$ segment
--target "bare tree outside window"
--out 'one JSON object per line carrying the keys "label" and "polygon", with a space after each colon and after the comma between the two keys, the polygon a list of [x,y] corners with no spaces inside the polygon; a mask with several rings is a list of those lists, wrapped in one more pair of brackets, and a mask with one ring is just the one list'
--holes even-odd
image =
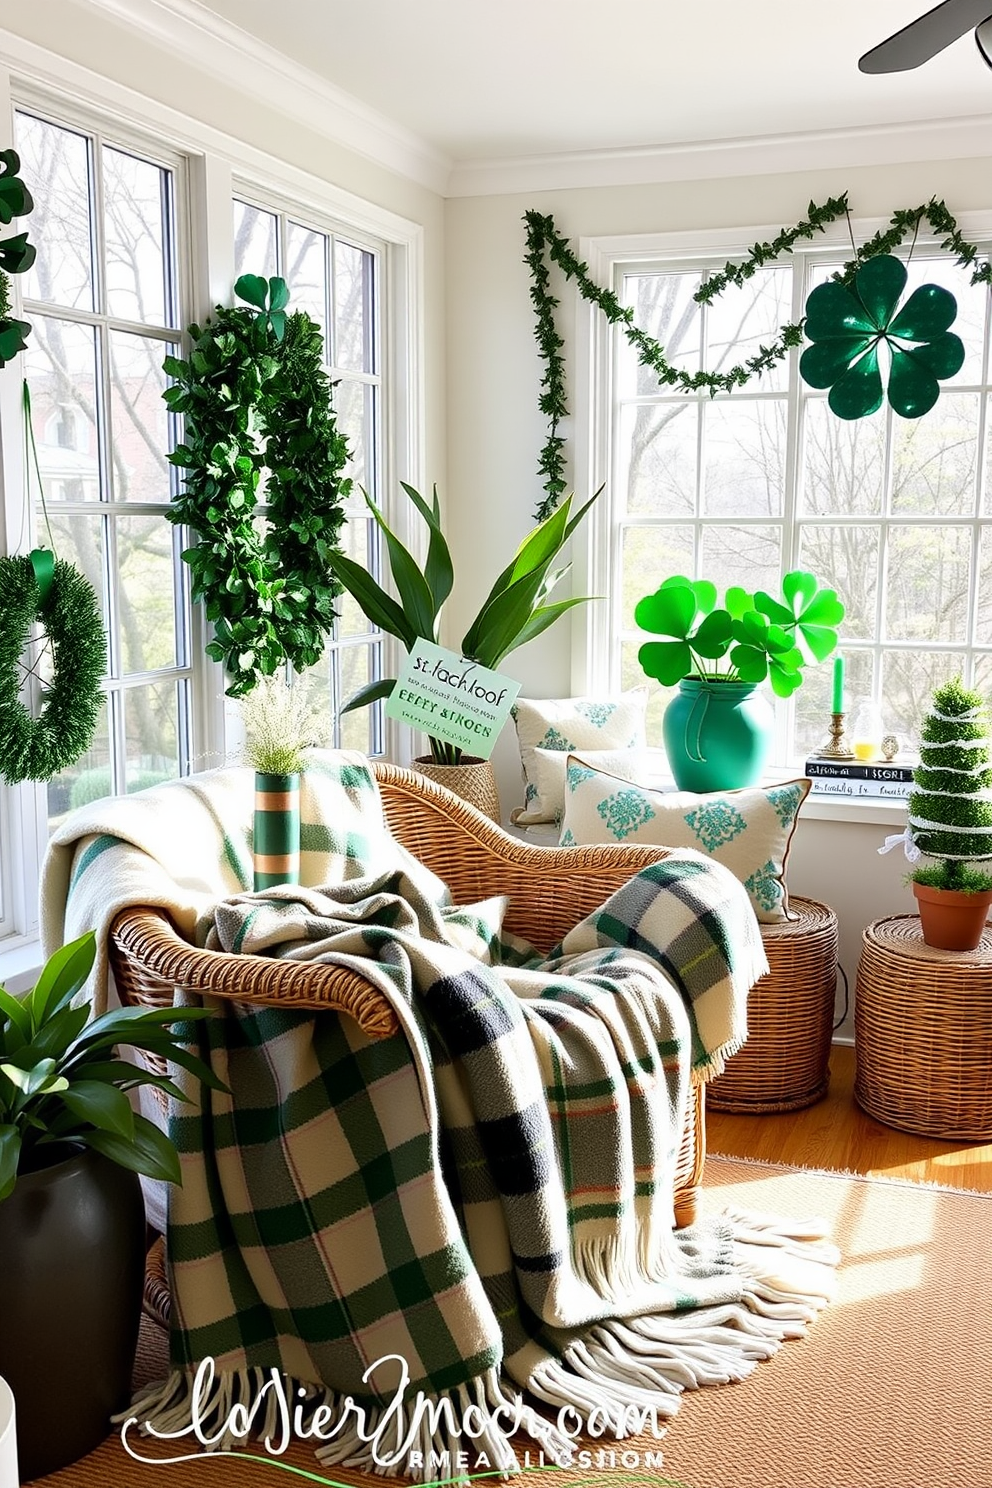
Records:
{"label": "bare tree outside window", "polygon": [[[861,696],[879,701],[888,727],[912,743],[934,686],[956,674],[987,693],[992,683],[992,494],[989,296],[946,256],[918,244],[909,265],[909,290],[925,282],[941,283],[955,294],[959,308],[954,328],[966,342],[965,364],[926,417],[903,421],[886,405],[873,417],[847,424],[831,413],[823,396],[800,383],[797,356],[729,395],[689,397],[663,389],[615,332],[613,409],[614,533],[620,616],[613,667],[626,687],[645,681],[635,657],[643,639],[632,622],[635,601],[673,573],[711,578],[721,589],[731,583],[775,589],[788,567],[806,566],[841,595],[848,610],[842,633],[851,706]],[[669,359],[686,369],[725,370],[773,339],[777,327],[793,318],[790,308],[843,261],[796,253],[788,265],[760,270],[744,285],[701,307],[691,299],[708,270],[654,264],[617,270],[617,289],[640,325],[665,345]],[[789,703],[780,703],[783,765],[794,765],[823,741],[829,707],[830,668],[811,668],[804,685]],[[660,718],[669,694],[661,691],[649,711],[660,738]]]}

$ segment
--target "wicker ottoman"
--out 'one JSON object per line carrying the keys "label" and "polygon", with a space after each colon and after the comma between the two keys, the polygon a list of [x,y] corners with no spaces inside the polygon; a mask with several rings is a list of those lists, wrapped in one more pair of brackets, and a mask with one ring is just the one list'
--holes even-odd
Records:
{"label": "wicker ottoman", "polygon": [[749,1037],[743,1048],[728,1061],[723,1075],[706,1085],[706,1105],[713,1110],[740,1113],[786,1112],[810,1105],[826,1095],[829,1081],[828,1065],[833,1024],[837,968],[838,927],[836,915],[828,906],[813,900],[790,896],[790,920],[760,927],[771,970],[755,984],[748,998]]}
{"label": "wicker ottoman", "polygon": [[992,1139],[992,927],[986,926],[979,947],[972,951],[944,951],[924,944],[917,915],[900,915],[877,920],[865,929],[857,982],[855,1013],[856,1080],[855,1100],[870,1115],[887,1125],[928,1136],[981,1142]]}

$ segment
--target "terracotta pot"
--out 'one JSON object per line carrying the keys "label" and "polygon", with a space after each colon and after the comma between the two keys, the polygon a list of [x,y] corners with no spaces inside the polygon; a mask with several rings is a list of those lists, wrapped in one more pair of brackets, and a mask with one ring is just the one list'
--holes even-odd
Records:
{"label": "terracotta pot", "polygon": [[925,943],[935,948],[956,951],[976,949],[980,943],[992,898],[992,891],[972,893],[930,887],[913,881],[912,888],[918,902],[923,938]]}
{"label": "terracotta pot", "polygon": [[499,825],[501,818],[501,810],[495,773],[491,761],[463,754],[461,762],[455,765],[436,765],[430,756],[417,757],[414,761],[415,769],[470,804]]}

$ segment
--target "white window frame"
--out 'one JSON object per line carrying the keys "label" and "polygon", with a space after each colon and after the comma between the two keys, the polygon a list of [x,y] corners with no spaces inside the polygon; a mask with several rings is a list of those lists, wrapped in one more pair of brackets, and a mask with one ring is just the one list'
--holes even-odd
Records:
{"label": "white window frame", "polygon": [[[256,196],[282,200],[291,211],[311,211],[336,221],[346,233],[367,235],[384,247],[382,288],[384,405],[383,484],[388,504],[402,477],[421,489],[425,479],[425,317],[424,228],[418,224],[111,80],[98,80],[77,64],[11,35],[0,65],[0,148],[13,147],[13,111],[19,106],[82,128],[100,128],[121,144],[156,156],[155,141],[168,140],[167,154],[184,158],[183,184],[177,181],[177,216],[189,226],[189,265],[178,289],[186,323],[203,318],[215,304],[230,302],[233,273],[232,203],[236,182]],[[0,980],[16,988],[39,963],[38,883],[48,835],[44,787],[27,783],[11,788],[0,782],[0,882],[5,919],[0,920]],[[191,623],[193,737],[192,768],[199,771],[222,762],[239,741],[224,694],[221,667],[204,656],[207,629],[201,605],[193,605]],[[20,530],[24,458],[17,365],[0,371],[0,552],[6,553]],[[409,762],[415,750],[412,730],[394,725],[387,732],[387,753],[399,762]],[[418,540],[405,504],[397,503],[390,524],[416,548]],[[399,661],[393,644],[384,654],[387,667]],[[16,276],[12,281],[16,312],[21,296]]]}
{"label": "white window frame", "polygon": [[[612,493],[616,480],[612,432],[613,402],[613,329],[599,309],[586,303],[576,292],[576,315],[573,332],[576,351],[575,404],[577,411],[574,456],[576,489],[593,491],[603,484],[607,488],[575,535],[574,569],[582,578],[586,592],[605,596],[601,603],[578,608],[572,631],[572,687],[577,694],[615,691],[619,685],[617,659],[610,642],[619,627],[620,544],[616,540],[618,520]],[[745,228],[582,238],[579,243],[579,256],[588,266],[592,281],[615,289],[620,274],[656,266],[659,259],[678,268],[691,268],[703,261],[745,259],[756,241],[768,241],[781,231],[781,224]],[[863,218],[831,224],[823,232],[797,245],[797,250],[813,255],[850,257],[851,235],[861,244],[889,225],[889,218]],[[787,457],[789,470],[783,508],[783,561],[787,570],[796,551],[797,529],[795,470],[798,424],[792,402],[798,398],[798,379],[794,379],[789,408],[792,431]],[[966,241],[987,243],[992,236],[992,210],[963,212],[957,221]],[[797,321],[803,314],[801,285],[797,275],[792,318]],[[931,232],[920,230],[918,246],[931,246],[938,241]],[[779,709],[779,721],[784,733],[787,709]],[[784,752],[784,740],[779,738],[779,756]],[[788,355],[798,358],[801,347]],[[884,649],[876,640],[872,650]]]}

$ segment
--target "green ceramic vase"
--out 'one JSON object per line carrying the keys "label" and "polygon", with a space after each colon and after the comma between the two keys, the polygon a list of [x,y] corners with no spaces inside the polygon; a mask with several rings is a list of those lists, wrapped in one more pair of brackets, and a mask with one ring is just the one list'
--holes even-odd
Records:
{"label": "green ceramic vase", "polygon": [[679,789],[699,793],[740,788],[757,783],[763,772],[771,749],[774,721],[772,706],[755,684],[704,680],[695,677],[681,679],[678,693],[668,705],[663,720],[663,738],[669,764]]}

